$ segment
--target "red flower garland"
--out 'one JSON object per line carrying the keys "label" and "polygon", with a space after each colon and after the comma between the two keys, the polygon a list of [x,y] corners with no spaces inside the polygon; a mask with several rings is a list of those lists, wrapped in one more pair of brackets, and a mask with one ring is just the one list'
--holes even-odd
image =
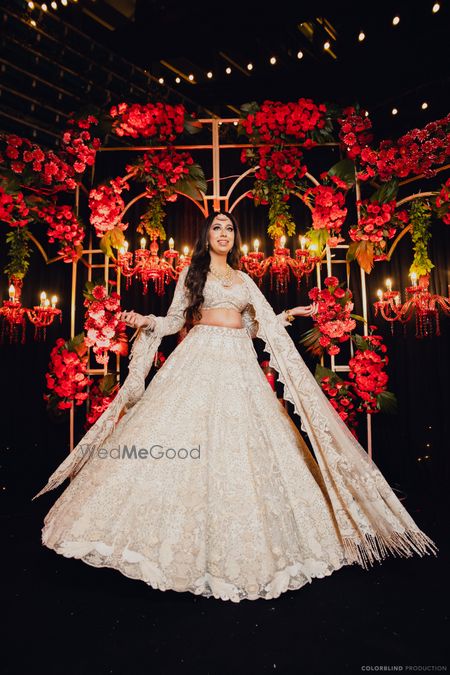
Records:
{"label": "red flower garland", "polygon": [[134,172],[137,177],[145,179],[147,185],[146,190],[150,198],[162,193],[166,200],[172,201],[176,200],[175,186],[177,182],[185,176],[189,176],[189,167],[194,164],[194,160],[190,154],[186,152],[178,152],[172,148],[168,148],[162,151],[156,151],[152,153],[144,153],[141,161],[136,165],[126,165],[127,172]]}
{"label": "red flower garland", "polygon": [[26,227],[31,220],[30,210],[26,203],[25,198],[22,192],[18,192],[13,194],[8,194],[0,185],[0,221],[5,223],[12,227]]}
{"label": "red flower garland", "polygon": [[86,334],[85,342],[88,347],[92,347],[97,363],[104,364],[109,360],[109,352],[117,353],[124,357],[128,352],[128,344],[125,332],[125,323],[120,320],[121,309],[120,304],[120,296],[114,291],[108,296],[106,286],[99,284],[91,286],[88,281],[84,304],[87,308],[84,327]]}
{"label": "red flower garland", "polygon": [[80,257],[82,249],[82,244],[85,234],[84,226],[74,213],[71,207],[67,205],[56,205],[50,204],[37,211],[38,216],[44,220],[50,226],[47,232],[50,244],[60,240],[62,245],[58,252],[59,255],[63,256],[63,261],[68,263],[75,261]]}
{"label": "red flower garland", "polygon": [[348,107],[343,110],[343,117],[337,118],[340,125],[339,137],[346,149],[349,158],[354,159],[358,158],[365,147],[372,142],[373,136],[370,131],[372,124],[369,118],[366,114],[364,110],[357,111],[354,107]]}
{"label": "red flower garland", "polygon": [[318,312],[314,318],[316,329],[320,335],[317,342],[315,339],[311,347],[315,352],[321,352],[324,347],[330,355],[337,355],[340,351],[338,344],[346,341],[350,338],[350,334],[356,325],[355,319],[350,316],[354,305],[351,301],[352,293],[349,289],[345,290],[339,286],[339,280],[334,276],[325,278],[324,283],[327,288],[322,290],[315,286],[308,294],[310,299],[318,303]]}
{"label": "red flower garland", "polygon": [[381,260],[386,258],[386,249],[387,241],[395,236],[399,226],[405,226],[409,219],[408,212],[404,210],[395,213],[396,205],[396,199],[386,203],[380,203],[376,201],[365,200],[357,203],[361,206],[361,217],[359,223],[354,227],[349,229],[349,235],[352,240],[356,242],[371,242],[373,246],[373,260]]}
{"label": "red flower garland", "polygon": [[357,408],[357,412],[376,413],[380,410],[378,403],[378,396],[386,391],[386,386],[388,382],[388,376],[384,369],[387,365],[389,360],[386,354],[387,350],[386,346],[382,343],[383,339],[382,336],[372,334],[359,339],[359,344],[365,347],[357,350],[354,357],[350,359],[349,364],[350,368],[349,377],[352,382],[352,386],[355,392],[361,400]]}
{"label": "red flower garland", "polygon": [[329,235],[326,242],[329,246],[335,246],[344,240],[339,236],[343,225],[347,216],[347,209],[345,206],[345,193],[349,188],[348,184],[337,176],[329,176],[326,174],[325,180],[330,179],[334,185],[320,185],[307,189],[303,196],[304,202],[312,202],[312,230],[326,230]]}
{"label": "red flower garland", "polygon": [[177,135],[183,132],[185,117],[185,108],[180,104],[173,106],[169,104],[159,103],[137,104],[129,105],[125,102],[111,108],[110,114],[114,121],[112,129],[117,136],[128,136],[133,138],[144,137],[157,137],[159,143],[169,143],[174,141]]}
{"label": "red flower garland", "polygon": [[438,216],[442,218],[443,222],[450,225],[450,177],[442,187],[440,192],[435,201]]}
{"label": "red flower garland", "polygon": [[101,237],[108,231],[118,228],[122,231],[127,229],[128,224],[121,222],[120,216],[126,206],[120,194],[125,189],[129,189],[129,185],[122,177],[118,176],[117,178],[110,180],[109,185],[102,185],[90,191],[88,204],[91,212],[90,219],[90,223],[94,226],[97,236]]}
{"label": "red flower garland", "polygon": [[98,124],[98,119],[90,114],[86,119],[69,119],[67,123],[69,127],[62,136],[62,145],[66,152],[73,157],[73,164],[74,170],[78,173],[83,173],[87,166],[91,166],[95,163],[96,152],[101,145],[100,139],[91,135],[89,131],[90,127]]}
{"label": "red flower garland", "polygon": [[47,387],[51,392],[44,395],[48,408],[55,408],[59,410],[69,409],[73,403],[80,406],[88,395],[85,390],[90,381],[86,374],[87,366],[87,350],[82,333],[68,342],[61,338],[57,339],[55,345],[50,354],[49,371],[46,375]]}

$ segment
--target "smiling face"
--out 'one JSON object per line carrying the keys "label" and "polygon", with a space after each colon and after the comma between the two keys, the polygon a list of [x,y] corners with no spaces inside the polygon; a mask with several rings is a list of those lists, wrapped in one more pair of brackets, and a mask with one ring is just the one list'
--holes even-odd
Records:
{"label": "smiling face", "polygon": [[233,246],[235,237],[233,224],[229,218],[223,214],[218,214],[214,219],[211,225],[208,235],[208,239],[211,251],[218,255],[226,256]]}

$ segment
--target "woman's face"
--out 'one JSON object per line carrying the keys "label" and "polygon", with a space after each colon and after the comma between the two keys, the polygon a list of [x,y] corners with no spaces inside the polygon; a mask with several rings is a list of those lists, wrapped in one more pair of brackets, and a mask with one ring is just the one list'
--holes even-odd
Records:
{"label": "woman's face", "polygon": [[233,224],[227,216],[219,213],[214,219],[211,225],[208,235],[209,246],[212,251],[217,254],[226,256],[233,246],[235,237]]}

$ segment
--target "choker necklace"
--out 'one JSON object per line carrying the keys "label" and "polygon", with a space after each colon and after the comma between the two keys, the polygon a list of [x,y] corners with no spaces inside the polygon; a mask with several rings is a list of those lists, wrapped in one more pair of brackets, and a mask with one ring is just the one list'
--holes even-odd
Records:
{"label": "choker necklace", "polygon": [[221,282],[223,286],[228,287],[233,286],[233,268],[227,263],[226,273],[218,272],[211,264],[210,266],[210,270],[213,275]]}

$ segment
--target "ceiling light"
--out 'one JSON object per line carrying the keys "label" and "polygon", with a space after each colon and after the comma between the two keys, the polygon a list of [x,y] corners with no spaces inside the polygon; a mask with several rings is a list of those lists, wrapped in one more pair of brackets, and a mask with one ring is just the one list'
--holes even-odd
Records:
{"label": "ceiling light", "polygon": [[191,82],[192,81],[194,80],[194,76],[193,74],[189,74],[188,78]]}
{"label": "ceiling light", "polygon": [[208,71],[207,76],[210,80],[213,76],[213,75],[212,71]]}
{"label": "ceiling light", "polygon": [[391,112],[393,114],[391,115],[396,115],[398,114],[398,110],[397,108],[393,108]]}
{"label": "ceiling light", "polygon": [[435,13],[437,13],[440,9],[440,5],[439,3],[435,3],[432,8],[432,12]]}
{"label": "ceiling light", "polygon": [[399,16],[395,16],[392,21],[392,23],[395,27],[396,26],[400,23],[400,18]]}
{"label": "ceiling light", "polygon": [[231,68],[229,67],[227,67],[225,72],[227,73],[225,74],[230,74],[231,72]]}
{"label": "ceiling light", "polygon": [[33,19],[31,19],[30,23],[33,27],[37,27],[35,26],[37,25],[35,20]]}
{"label": "ceiling light", "polygon": [[58,6],[56,2],[54,1],[51,2],[51,7],[55,10],[59,9],[58,8]]}
{"label": "ceiling light", "polygon": [[366,37],[364,32],[362,31],[361,30],[358,36],[358,40],[361,42],[364,41],[365,37]]}
{"label": "ceiling light", "polygon": [[61,0],[61,4],[64,6],[67,6],[68,4],[68,0]]}
{"label": "ceiling light", "polygon": [[298,51],[297,56],[298,59],[302,59],[303,57],[303,53],[302,51]]}
{"label": "ceiling light", "polygon": [[35,3],[30,0],[28,3],[29,10],[30,8],[31,10],[34,9],[35,5],[33,4]]}
{"label": "ceiling light", "polygon": [[428,107],[428,103],[426,101],[421,104],[421,106],[422,110],[426,110]]}
{"label": "ceiling light", "polygon": [[158,81],[160,84],[164,84],[164,78],[162,77],[160,77]]}
{"label": "ceiling light", "polygon": [[253,68],[253,64],[252,63],[248,63],[247,66],[247,68],[250,72]]}
{"label": "ceiling light", "polygon": [[331,46],[329,41],[326,41],[323,46],[324,50],[328,50],[330,47]]}
{"label": "ceiling light", "polygon": [[270,63],[271,65],[275,65],[277,61],[275,56],[272,56],[270,59]]}
{"label": "ceiling light", "polygon": [[182,80],[178,77],[177,78],[176,76],[175,81],[178,85],[181,81]]}
{"label": "ceiling light", "polygon": [[42,11],[46,12],[47,10],[48,9],[46,4],[45,3],[41,5],[41,7]]}

